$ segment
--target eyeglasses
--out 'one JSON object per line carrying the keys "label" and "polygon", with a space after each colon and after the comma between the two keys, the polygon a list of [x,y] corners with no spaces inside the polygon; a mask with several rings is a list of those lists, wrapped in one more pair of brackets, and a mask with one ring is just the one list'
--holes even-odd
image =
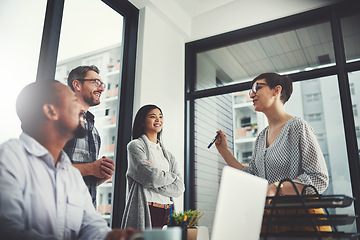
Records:
{"label": "eyeglasses", "polygon": [[103,86],[104,89],[106,86],[106,84],[98,79],[76,79],[79,81],[90,81],[94,82],[95,86],[98,87]]}
{"label": "eyeglasses", "polygon": [[259,89],[260,91],[261,87],[258,85],[269,85],[265,83],[261,83],[257,82],[251,87],[253,88],[249,91],[249,95],[251,95],[251,93],[252,93],[256,94]]}

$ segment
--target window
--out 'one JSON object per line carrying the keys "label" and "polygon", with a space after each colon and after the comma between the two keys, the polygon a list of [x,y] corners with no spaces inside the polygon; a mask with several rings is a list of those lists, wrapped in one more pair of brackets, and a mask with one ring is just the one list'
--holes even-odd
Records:
{"label": "window", "polygon": [[[120,80],[120,64],[115,63],[113,59],[121,59],[122,25],[123,17],[104,3],[105,2],[94,0],[69,0],[65,1],[59,48],[57,67],[56,78],[61,80],[66,84],[68,73],[74,68],[81,65],[94,65],[99,68],[102,81],[107,84],[107,87],[101,96],[101,103],[96,106],[90,107],[89,111],[95,115],[95,126],[99,132],[101,139],[101,145],[99,157],[103,156],[115,160],[115,144],[112,133],[116,132],[117,107],[119,100],[118,89],[113,88]],[[97,198],[104,195],[109,197],[106,202],[101,201],[97,201],[97,208],[110,225],[110,218],[109,218],[111,207],[112,185],[113,177],[106,182],[98,186],[97,194]],[[86,11],[83,11],[83,5],[86,5]],[[98,17],[89,17],[90,15]],[[73,37],[76,32],[76,38]]]}
{"label": "window", "polygon": [[[289,75],[294,81],[293,95],[285,105],[286,111],[292,115],[304,118],[314,130],[326,161],[330,177],[330,185],[324,194],[345,194],[351,196],[360,196],[360,183],[356,177],[352,177],[349,170],[352,165],[359,167],[358,149],[353,148],[357,143],[345,138],[345,130],[349,127],[347,114],[343,115],[343,109],[352,104],[345,103],[347,94],[340,86],[344,85],[350,88],[353,105],[357,105],[360,101],[356,96],[356,83],[360,75],[360,51],[357,47],[360,31],[354,24],[359,16],[341,18],[346,54],[348,65],[342,69],[356,69],[351,71],[338,73],[339,69],[336,65],[334,49],[341,51],[341,47],[333,42],[332,37],[336,32],[331,31],[336,29],[328,17],[338,10],[335,6],[315,11],[281,19],[202,40],[187,43],[186,70],[187,107],[187,127],[190,131],[186,146],[190,152],[186,160],[186,171],[194,171],[194,181],[188,180],[185,205],[193,209],[197,208],[210,213],[210,217],[200,220],[200,224],[207,226],[211,230],[212,224],[211,217],[216,203],[219,178],[225,162],[215,149],[206,150],[202,148],[210,140],[217,129],[223,129],[228,137],[228,145],[238,161],[247,165],[257,133],[268,125],[262,113],[255,112],[247,96],[252,78],[264,72],[276,72]],[[335,212],[353,215],[355,210],[360,211],[360,206],[352,206],[345,209],[336,209]],[[340,229],[346,232],[356,232],[355,224]],[[360,126],[357,111],[353,110],[356,126]],[[349,83],[343,75],[349,76]],[[349,148],[351,153],[357,153],[348,156]],[[304,24],[304,19],[310,20]]]}
{"label": "window", "polygon": [[[316,137],[318,142],[319,142],[320,146],[324,146],[326,139],[326,134],[324,133],[316,133]],[[324,149],[324,148],[325,147],[321,148]]]}
{"label": "window", "polygon": [[[360,138],[360,126],[356,126],[355,129],[357,138]],[[360,149],[359,150],[360,152]]]}
{"label": "window", "polygon": [[272,34],[256,39],[198,53],[196,57],[197,61],[197,67],[196,90],[199,90],[216,87],[219,81],[226,85],[249,81],[262,72],[267,72],[290,73],[301,71],[322,68],[329,66],[334,65],[334,53],[332,43],[330,24],[329,22],[319,23],[314,25],[272,35]]}
{"label": "window", "polygon": [[[308,119],[306,119],[306,114],[308,109],[314,110],[311,102],[304,104],[299,109],[299,102],[301,102],[302,92],[292,96],[286,104],[286,111],[291,115],[305,118],[312,127],[316,135],[327,165],[330,179],[329,187],[324,194],[345,194],[351,196],[352,194],[349,170],[349,164],[342,159],[347,159],[347,153],[345,141],[344,127],[342,123],[342,119],[341,106],[338,89],[337,80],[336,76],[330,76],[317,79],[315,80],[319,83],[322,100],[323,105],[316,105],[317,110],[323,113],[308,114]],[[308,81],[294,82],[294,91],[298,91],[302,89],[308,89],[313,83],[314,79]],[[336,212],[338,213],[343,211],[348,214],[354,210],[345,208],[343,209],[337,209]]]}
{"label": "window", "polygon": [[225,164],[219,156],[214,145],[209,150],[207,147],[209,143],[215,135],[218,129],[222,129],[227,134],[230,150],[233,151],[233,134],[232,127],[233,123],[232,104],[232,98],[231,94],[225,94],[225,95],[195,100],[195,120],[194,129],[196,138],[195,141],[195,156],[194,161],[196,172],[195,180],[197,188],[196,189],[196,205],[199,210],[207,212],[202,218],[202,222],[212,223],[215,212],[215,207],[220,181],[220,173]]}
{"label": "window", "polygon": [[341,19],[341,21],[343,36],[345,50],[345,54],[347,62],[351,62],[358,61],[360,57],[360,51],[357,47],[359,42],[360,32],[359,28],[356,23],[360,21],[360,15],[357,11],[357,14],[355,15],[345,17]]}
{"label": "window", "polygon": [[242,127],[246,127],[251,125],[251,118],[249,117],[243,117],[241,120],[241,125]]}
{"label": "window", "polygon": [[357,105],[355,104],[352,106],[353,110],[354,117],[357,117],[358,115]]}
{"label": "window", "polygon": [[[6,84],[7,91],[3,91],[3,99],[7,99],[0,102],[0,112],[7,115],[1,118],[1,125],[7,127],[2,127],[0,137],[0,144],[11,138],[17,138],[22,131],[20,126],[21,124],[16,112],[15,105],[17,96],[26,85],[36,80],[37,66],[39,59],[41,40],[47,0],[31,1],[11,0],[13,1],[2,1],[0,9],[0,61],[2,72],[2,76]],[[17,74],[20,70],[25,75],[21,77]]]}
{"label": "window", "polygon": [[319,93],[314,93],[316,94],[307,94],[305,97],[307,102],[312,102],[319,101]]}
{"label": "window", "polygon": [[103,194],[99,194],[99,204],[102,205],[103,203]]}
{"label": "window", "polygon": [[108,205],[111,205],[112,195],[111,193],[108,193],[108,203],[107,201]]}
{"label": "window", "polygon": [[350,91],[353,96],[355,94],[355,90],[354,83],[350,83]]}
{"label": "window", "polygon": [[249,152],[243,152],[242,155],[242,162],[245,163],[249,163],[251,160],[252,155],[252,151],[247,151]]}
{"label": "window", "polygon": [[[356,95],[357,94],[352,94],[351,96],[351,100],[353,104],[352,106],[354,123],[355,123],[355,128],[356,136],[358,140],[358,148],[360,151],[360,117],[358,113],[358,109],[357,107],[360,103],[360,96]],[[356,92],[360,90],[360,89],[355,88],[360,85],[355,83],[357,83],[360,82],[360,71],[355,71],[357,72],[353,72],[349,73],[349,79],[350,85],[354,90],[352,91]]]}
{"label": "window", "polygon": [[307,115],[307,117],[308,121],[312,122],[321,121],[322,119],[321,114],[319,113],[315,114],[311,114]]}

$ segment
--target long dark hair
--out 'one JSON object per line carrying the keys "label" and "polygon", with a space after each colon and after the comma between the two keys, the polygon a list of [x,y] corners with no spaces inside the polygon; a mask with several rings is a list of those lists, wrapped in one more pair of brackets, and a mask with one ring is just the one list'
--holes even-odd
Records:
{"label": "long dark hair", "polygon": [[[162,111],[158,106],[149,104],[150,105],[145,105],[140,108],[136,114],[134,122],[132,131],[132,135],[133,139],[137,139],[138,138],[145,133],[144,129],[145,119],[147,115],[151,110],[155,109],[159,109],[162,115]],[[157,135],[157,139],[160,140],[162,129]]]}

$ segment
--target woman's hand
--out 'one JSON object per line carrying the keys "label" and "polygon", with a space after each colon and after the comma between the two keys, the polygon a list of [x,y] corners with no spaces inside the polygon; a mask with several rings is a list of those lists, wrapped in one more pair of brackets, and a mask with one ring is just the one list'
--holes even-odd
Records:
{"label": "woman's hand", "polygon": [[216,132],[220,134],[216,141],[215,140],[215,145],[217,149],[220,153],[228,148],[227,145],[227,136],[220,130],[219,130]]}
{"label": "woman's hand", "polygon": [[[277,189],[277,188],[274,184],[270,184],[269,186],[268,184],[267,195],[269,197],[275,196]],[[280,193],[281,195],[281,192]]]}
{"label": "woman's hand", "polygon": [[[272,184],[268,185],[267,193],[267,197],[271,197],[275,196],[277,190],[277,186],[276,188],[275,184]],[[268,204],[270,204],[272,199],[267,199],[266,202]],[[281,188],[279,194],[283,193],[281,191],[281,190]]]}
{"label": "woman's hand", "polygon": [[215,145],[218,151],[221,155],[227,164],[230,166],[238,169],[241,170],[243,169],[243,165],[238,161],[236,159],[233,155],[228,148],[227,143],[227,138],[225,134],[220,130],[218,130],[217,133],[219,133],[219,136],[215,142]]}
{"label": "woman's hand", "polygon": [[[280,188],[279,194],[286,195],[297,195],[297,192],[296,192],[292,183],[288,181],[283,181]],[[267,197],[272,197],[276,195],[277,187],[274,183],[269,185],[268,186],[267,193]],[[301,192],[304,186],[304,185],[296,183],[295,184],[295,185],[299,192]],[[301,180],[299,179],[294,179],[293,181],[297,182],[301,182]],[[271,202],[269,199],[267,203],[269,203]]]}

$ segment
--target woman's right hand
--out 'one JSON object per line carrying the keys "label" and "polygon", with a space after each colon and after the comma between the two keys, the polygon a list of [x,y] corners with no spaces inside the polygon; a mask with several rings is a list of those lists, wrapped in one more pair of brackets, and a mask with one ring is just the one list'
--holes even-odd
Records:
{"label": "woman's right hand", "polygon": [[220,130],[219,130],[216,132],[220,134],[216,141],[215,140],[215,145],[217,149],[227,164],[230,166],[238,169],[241,170],[243,169],[243,165],[238,161],[236,159],[233,155],[229,150],[227,144],[227,136]]}
{"label": "woman's right hand", "polygon": [[219,130],[216,132],[220,134],[216,141],[215,140],[215,145],[218,151],[220,152],[227,149],[228,148],[227,145],[227,138],[226,134],[225,134],[220,130]]}

